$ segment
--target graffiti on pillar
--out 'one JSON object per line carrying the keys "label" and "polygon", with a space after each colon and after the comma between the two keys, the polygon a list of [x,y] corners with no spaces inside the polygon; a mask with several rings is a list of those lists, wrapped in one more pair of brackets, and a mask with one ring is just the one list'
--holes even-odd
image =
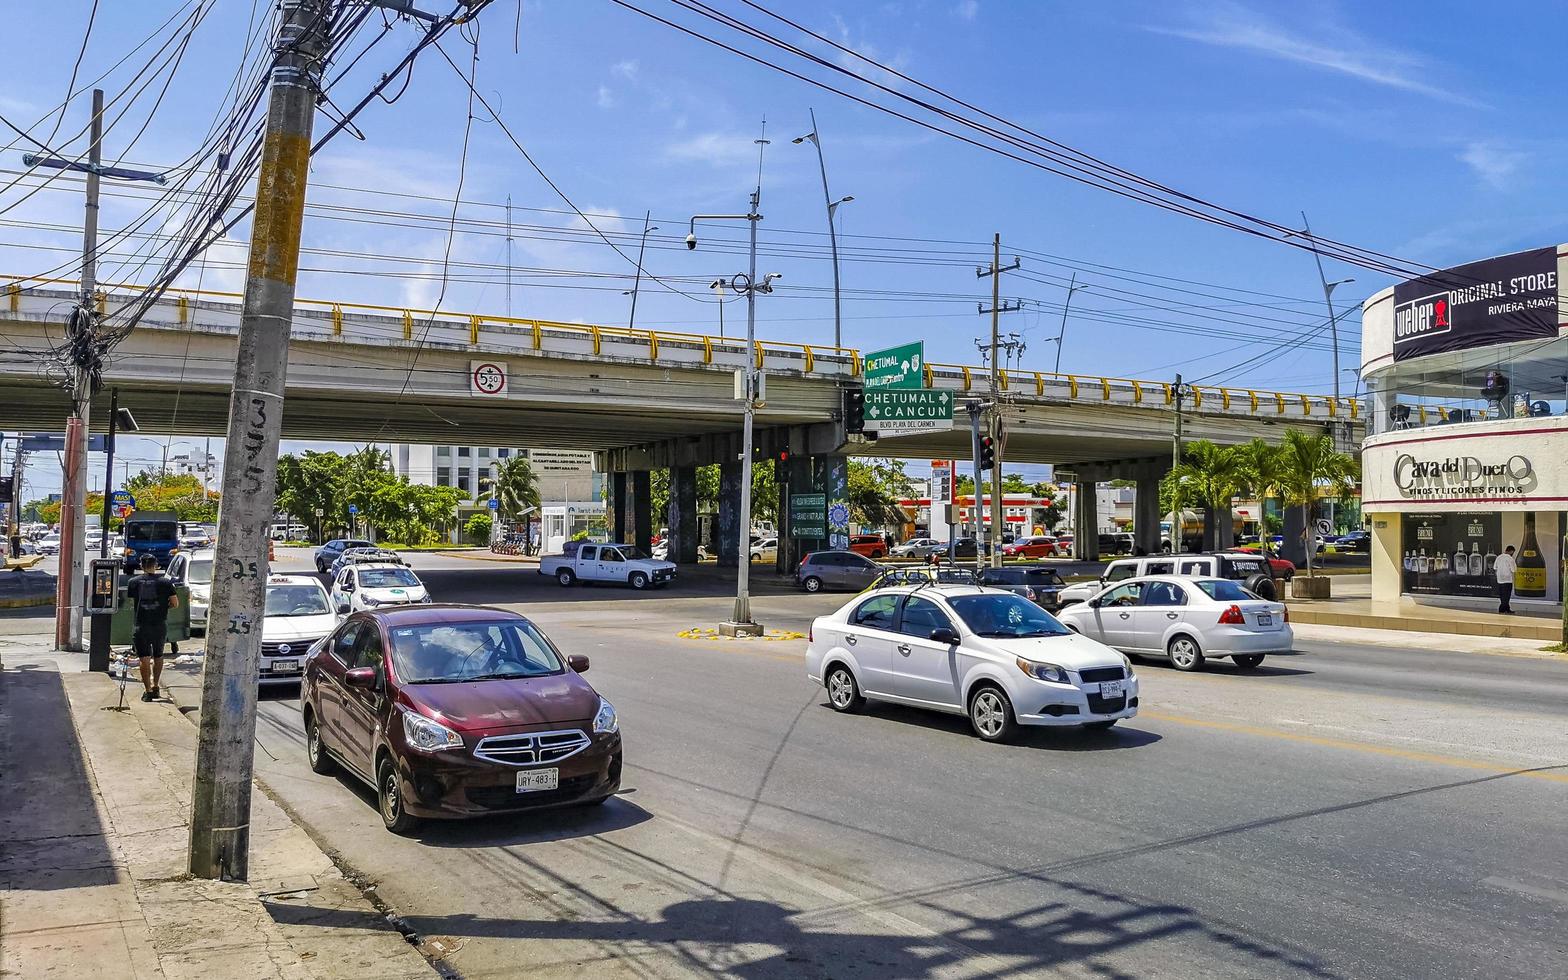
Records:
{"label": "graffiti on pillar", "polygon": [[830,548],[847,549],[849,545],[849,528],[850,518],[847,479],[848,475],[847,462],[844,457],[827,457],[823,469],[823,488],[828,499],[828,527]]}

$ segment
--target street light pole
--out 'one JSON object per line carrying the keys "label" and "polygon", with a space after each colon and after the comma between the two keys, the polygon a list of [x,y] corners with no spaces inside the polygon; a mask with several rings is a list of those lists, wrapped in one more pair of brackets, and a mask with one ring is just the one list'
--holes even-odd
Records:
{"label": "street light pole", "polygon": [[1308,240],[1315,259],[1329,316],[1329,325],[1331,334],[1333,381],[1334,397],[1337,404],[1341,396],[1340,368],[1339,363],[1339,348],[1337,332],[1337,319],[1331,299],[1333,289],[1339,285],[1354,282],[1353,277],[1331,282],[1327,281],[1320,254],[1310,228],[1307,218],[1303,210],[1304,237]]}
{"label": "street light pole", "polygon": [[1059,375],[1062,350],[1065,344],[1065,332],[1071,300],[1073,295],[1077,290],[1087,288],[1087,284],[1083,286],[1076,286],[1076,273],[1072,272],[1066,298],[1063,307],[1061,323],[1057,340],[1058,345],[1053,373]]}
{"label": "street light pole", "polygon": [[650,232],[658,230],[658,226],[649,226],[651,211],[647,211],[641,238],[636,266],[636,276],[634,280],[634,287],[631,293],[631,305],[628,329],[633,329],[635,325],[635,316],[647,236]]}
{"label": "street light pole", "polygon": [[797,145],[809,140],[817,150],[829,230],[834,288],[834,348],[842,348],[840,277],[840,269],[836,238],[835,216],[838,205],[855,200],[851,195],[836,201],[832,201],[825,166],[825,161],[813,109],[811,109],[812,132],[791,141]]}
{"label": "street light pole", "polygon": [[725,339],[724,312],[724,280],[718,279],[711,282],[709,288],[716,291],[719,313],[719,317],[720,335],[721,339]]}

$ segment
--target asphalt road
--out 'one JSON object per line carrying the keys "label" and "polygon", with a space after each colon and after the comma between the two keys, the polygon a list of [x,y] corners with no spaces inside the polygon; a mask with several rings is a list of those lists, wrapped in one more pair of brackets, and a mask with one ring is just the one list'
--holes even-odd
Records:
{"label": "asphalt road", "polygon": [[[1568,975],[1568,847],[1562,846],[1562,814],[1568,811],[1568,662],[1312,642],[1250,674],[1221,665],[1201,676],[1140,664],[1145,712],[1108,733],[1040,732],[1011,747],[980,744],[960,719],[883,706],[855,716],[836,715],[802,672],[803,641],[685,641],[677,632],[724,618],[729,601],[698,584],[644,595],[607,587],[564,590],[523,567],[419,556],[414,563],[439,598],[502,603],[531,614],[566,651],[592,657],[590,680],[619,707],[626,743],[625,792],[603,808],[426,827],[411,839],[383,832],[369,791],[345,777],[314,776],[305,764],[295,691],[269,693],[260,713],[258,762],[266,785],[460,976],[958,977],[996,974],[1116,977],[1539,977]],[[754,600],[755,615],[771,628],[800,630],[846,597],[775,594]]]}

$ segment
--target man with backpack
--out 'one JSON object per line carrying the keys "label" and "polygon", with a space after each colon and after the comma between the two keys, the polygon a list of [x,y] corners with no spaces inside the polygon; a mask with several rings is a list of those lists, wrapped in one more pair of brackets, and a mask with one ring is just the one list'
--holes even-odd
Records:
{"label": "man with backpack", "polygon": [[173,582],[159,570],[156,557],[145,553],[140,559],[140,573],[130,578],[126,586],[127,600],[134,606],[133,649],[140,662],[140,675],[144,687],[143,702],[151,702],[158,698],[169,611],[178,606],[178,597]]}

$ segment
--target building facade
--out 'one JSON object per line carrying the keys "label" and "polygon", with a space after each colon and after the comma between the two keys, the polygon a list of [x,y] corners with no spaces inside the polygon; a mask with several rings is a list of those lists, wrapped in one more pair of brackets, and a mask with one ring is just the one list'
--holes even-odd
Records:
{"label": "building facade", "polygon": [[1519,567],[1513,584],[1517,607],[1551,607],[1562,603],[1561,550],[1568,499],[1568,309],[1558,290],[1568,251],[1568,244],[1499,256],[1435,273],[1379,292],[1364,303],[1361,373],[1370,401],[1362,460],[1362,507],[1372,529],[1373,600],[1409,599],[1434,605],[1496,606],[1495,557],[1511,544]]}
{"label": "building facade", "polygon": [[465,496],[458,509],[458,528],[472,514],[486,510],[495,467],[511,458],[520,456],[529,459],[539,484],[543,513],[550,516],[562,515],[596,507],[603,512],[603,476],[595,470],[594,453],[586,451],[459,445],[395,444],[389,447],[394,472],[417,484],[454,487]]}

